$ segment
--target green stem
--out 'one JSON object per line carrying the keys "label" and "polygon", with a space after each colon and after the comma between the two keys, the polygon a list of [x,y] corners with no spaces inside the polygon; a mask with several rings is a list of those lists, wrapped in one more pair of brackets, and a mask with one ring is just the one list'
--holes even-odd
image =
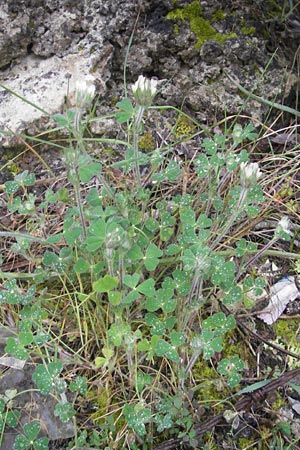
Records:
{"label": "green stem", "polygon": [[80,221],[82,227],[83,233],[83,237],[86,238],[87,234],[86,226],[83,212],[83,208],[80,190],[79,175],[77,169],[76,171],[76,176],[77,180],[73,182],[74,191],[75,195],[76,203],[78,208]]}
{"label": "green stem", "polygon": [[223,229],[221,233],[213,243],[210,248],[211,248],[211,250],[215,249],[225,236],[228,232],[243,209],[248,189],[244,187],[243,187],[237,204],[236,207],[235,212],[233,212],[227,223]]}
{"label": "green stem", "polygon": [[135,121],[133,128],[133,146],[135,162],[135,171],[139,188],[141,188],[142,187],[140,170],[139,161],[139,148],[138,143],[139,131],[143,115],[145,110],[145,106],[139,106]]}

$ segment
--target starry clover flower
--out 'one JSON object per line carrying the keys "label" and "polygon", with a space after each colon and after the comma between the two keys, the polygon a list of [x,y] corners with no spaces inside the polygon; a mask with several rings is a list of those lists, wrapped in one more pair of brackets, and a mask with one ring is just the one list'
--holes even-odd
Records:
{"label": "starry clover flower", "polygon": [[158,81],[153,79],[148,79],[142,75],[140,75],[137,80],[132,86],[132,88],[133,94],[138,105],[145,107],[151,106],[150,105],[157,91],[157,87]]}
{"label": "starry clover flower", "polygon": [[75,104],[77,108],[81,109],[88,108],[91,104],[95,94],[95,86],[92,82],[92,79],[85,79],[87,80],[78,81],[76,82],[75,89]]}
{"label": "starry clover flower", "polygon": [[285,240],[289,240],[292,234],[291,227],[291,223],[290,219],[286,216],[283,216],[279,222],[278,223],[275,230],[275,236],[281,238]]}
{"label": "starry clover flower", "polygon": [[243,188],[247,189],[255,185],[255,184],[262,174],[257,163],[246,163],[242,162],[240,166],[240,174],[241,184]]}

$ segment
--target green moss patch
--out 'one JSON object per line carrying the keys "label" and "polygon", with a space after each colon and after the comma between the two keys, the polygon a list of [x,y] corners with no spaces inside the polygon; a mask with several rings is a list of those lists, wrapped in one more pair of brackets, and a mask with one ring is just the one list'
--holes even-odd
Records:
{"label": "green moss patch", "polygon": [[178,20],[187,21],[189,22],[190,28],[195,34],[197,38],[197,41],[194,48],[198,49],[206,42],[209,40],[213,40],[221,44],[223,44],[227,39],[235,37],[237,35],[234,33],[226,34],[222,34],[218,32],[210,25],[209,21],[202,17],[202,10],[200,6],[198,1],[194,1],[189,5],[183,8],[178,8],[172,11],[167,14],[167,19],[178,21]]}

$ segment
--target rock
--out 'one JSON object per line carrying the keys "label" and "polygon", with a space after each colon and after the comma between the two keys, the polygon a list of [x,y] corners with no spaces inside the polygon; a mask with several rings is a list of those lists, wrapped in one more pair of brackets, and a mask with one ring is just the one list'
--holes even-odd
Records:
{"label": "rock", "polygon": [[26,56],[30,42],[29,20],[29,16],[26,11],[21,14],[14,14],[9,11],[7,2],[2,1],[0,4],[0,69],[9,65],[14,60]]}
{"label": "rock", "polygon": [[[33,55],[29,55],[24,58],[22,62],[7,70],[2,73],[2,82],[11,92],[7,92],[3,87],[0,91],[0,102],[1,106],[0,117],[0,128],[17,133],[24,132],[34,121],[63,111],[64,106],[67,94],[70,97],[74,96],[75,82],[84,80],[90,74],[89,61],[85,54],[80,55],[76,54],[70,54],[62,59],[56,56],[45,59],[39,58]],[[105,82],[99,77],[95,78],[95,82],[98,82],[98,90],[101,95],[105,95]],[[10,146],[11,140],[2,136],[2,145]],[[12,91],[27,99],[30,103],[25,102],[23,99],[12,94]],[[32,106],[37,105],[39,109]]]}
{"label": "rock", "polygon": [[[93,75],[97,90],[100,106],[110,107],[110,111],[124,93],[123,80],[124,61],[126,61],[126,79],[129,86],[142,74],[167,80],[155,101],[180,107],[185,98],[190,112],[197,115],[222,118],[225,110],[228,115],[238,113],[242,105],[245,114],[262,121],[269,108],[255,101],[247,101],[227,79],[225,73],[230,73],[243,86],[249,90],[255,89],[260,96],[269,100],[283,101],[294,90],[295,81],[285,89],[285,78],[279,61],[268,52],[268,35],[272,30],[269,21],[264,20],[268,14],[267,5],[240,0],[229,11],[225,1],[157,0],[125,0],[120,8],[119,3],[108,0],[73,1],[69,0],[20,0],[16,3],[0,0],[0,83],[30,100],[51,115],[64,110],[66,94],[72,97],[75,82]],[[17,133],[28,130],[32,133],[40,126],[42,131],[53,125],[42,111],[23,102],[4,89],[0,89],[0,128]],[[200,36],[193,20],[198,18],[185,15],[178,19],[169,13],[174,10],[185,11],[185,7],[202,17],[200,23],[208,23],[215,40]],[[280,42],[294,31],[293,49],[300,44],[297,9],[278,37]],[[15,137],[2,136],[2,146],[15,145]],[[128,44],[133,29],[135,34],[128,54]],[[101,124],[99,133],[106,132]],[[203,42],[199,49],[198,42]]]}

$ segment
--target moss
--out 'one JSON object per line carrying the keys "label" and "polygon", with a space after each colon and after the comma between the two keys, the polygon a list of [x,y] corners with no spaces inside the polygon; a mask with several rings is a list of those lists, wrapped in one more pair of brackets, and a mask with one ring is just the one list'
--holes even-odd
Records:
{"label": "moss", "polygon": [[286,403],[282,397],[279,392],[275,392],[274,394],[275,398],[274,399],[271,403],[272,408],[274,411],[278,411],[281,408],[286,406]]}
{"label": "moss", "polygon": [[[217,374],[215,370],[209,366],[207,362],[201,361],[195,365],[192,371],[194,379],[199,380],[199,384],[197,387],[197,400],[208,407],[211,407],[211,404],[226,398],[228,394],[226,390],[222,389],[222,382],[219,374]],[[221,412],[223,407],[220,403],[215,409],[217,413]]]}
{"label": "moss", "polygon": [[224,20],[224,19],[226,16],[225,12],[222,10],[217,10],[212,16],[212,22],[214,23],[219,21],[220,20]]}
{"label": "moss", "polygon": [[175,24],[174,27],[173,32],[174,30],[174,33],[176,36],[179,35],[180,30],[178,24]]}
{"label": "moss", "polygon": [[92,413],[90,417],[93,421],[99,425],[100,424],[105,422],[105,418],[108,411],[108,408],[110,404],[111,399],[109,393],[105,388],[99,388],[97,392],[93,391],[88,392],[87,397],[90,401],[94,402],[96,406],[96,410]]}
{"label": "moss", "polygon": [[[2,167],[3,170],[5,168],[14,176],[20,173],[20,168],[18,165],[17,160],[19,156],[19,155],[15,153],[19,152],[15,148],[9,149],[10,148],[6,149],[5,150],[2,156],[2,162],[6,162],[5,163]],[[20,152],[21,154],[21,149]]]}
{"label": "moss", "polygon": [[300,327],[299,320],[297,319],[291,319],[293,318],[285,320],[286,319],[280,319],[274,324],[274,328],[277,336],[277,338],[281,339],[284,343],[288,345],[299,346],[299,350],[300,348]]}
{"label": "moss", "polygon": [[256,30],[256,28],[252,26],[250,27],[243,26],[242,28],[241,26],[241,30],[244,35],[251,35],[255,34]]}
{"label": "moss", "polygon": [[[276,333],[277,338],[274,342],[279,345],[288,350],[296,354],[300,354],[300,330],[299,319],[279,319],[273,326]],[[300,367],[300,361],[288,355],[286,359],[288,365],[290,369],[292,369]]]}
{"label": "moss", "polygon": [[172,11],[167,14],[167,19],[176,20],[188,21],[191,29],[195,34],[197,38],[197,41],[194,48],[198,49],[206,42],[209,40],[213,40],[221,44],[223,44],[227,39],[235,37],[237,35],[235,33],[227,34],[223,34],[219,33],[210,25],[209,21],[202,17],[202,10],[199,4],[198,0],[197,0],[183,8],[178,8]]}
{"label": "moss", "polygon": [[189,136],[195,133],[196,132],[196,128],[194,124],[189,120],[185,117],[183,117],[181,116],[178,120],[176,126],[176,137],[184,137]]}
{"label": "moss", "polygon": [[140,137],[139,142],[139,149],[148,151],[153,150],[155,146],[155,142],[152,135],[151,134],[146,132]]}
{"label": "moss", "polygon": [[239,439],[238,440],[238,445],[240,449],[245,449],[251,447],[254,441],[254,438],[248,438],[250,439],[245,438],[241,438]]}

